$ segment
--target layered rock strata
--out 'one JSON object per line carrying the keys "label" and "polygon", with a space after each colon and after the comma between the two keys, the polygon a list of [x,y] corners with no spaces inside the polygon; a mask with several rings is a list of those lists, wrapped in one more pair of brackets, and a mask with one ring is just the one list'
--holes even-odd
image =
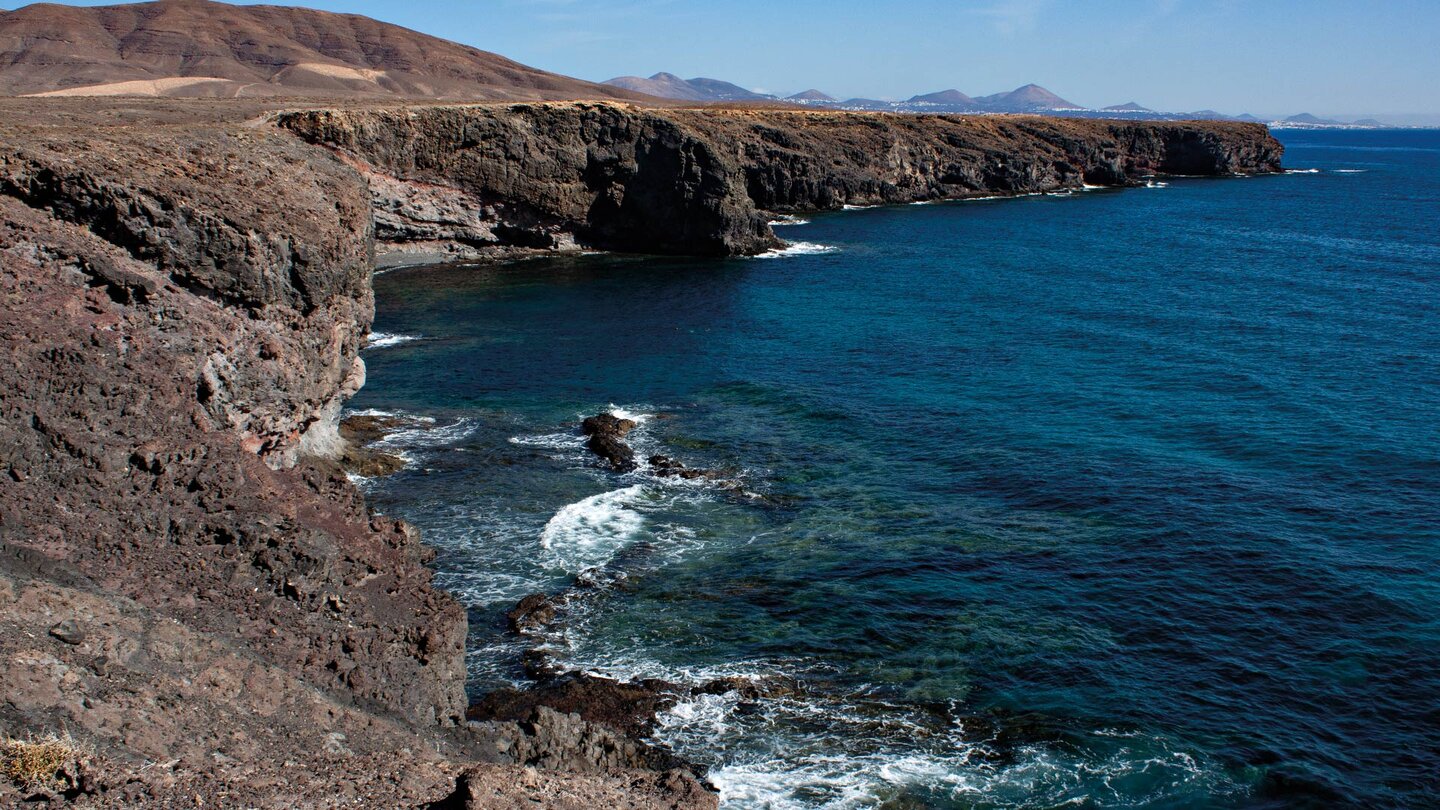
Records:
{"label": "layered rock strata", "polygon": [[775,110],[645,109],[605,103],[536,104],[316,110],[281,114],[278,125],[334,151],[368,178],[374,199],[379,250],[404,260],[510,255],[515,249],[596,249],[713,256],[753,254],[780,244],[768,224],[769,213],[1045,192],[1091,185],[1128,186],[1156,174],[1219,176],[1279,171],[1282,148],[1261,125],[1221,122],[1126,122],[1017,116],[918,116]]}

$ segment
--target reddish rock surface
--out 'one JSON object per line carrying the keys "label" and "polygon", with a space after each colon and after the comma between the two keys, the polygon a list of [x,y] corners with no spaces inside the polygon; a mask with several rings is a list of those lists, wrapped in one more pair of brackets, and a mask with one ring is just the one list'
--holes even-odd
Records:
{"label": "reddish rock surface", "polygon": [[518,100],[584,98],[645,99],[643,95],[535,69],[494,54],[361,16],[271,5],[234,5],[203,0],[165,0],[85,8],[41,3],[0,14],[0,95],[21,95],[47,92],[195,97],[277,96],[378,98],[387,97]]}
{"label": "reddish rock surface", "polygon": [[[1147,172],[1222,174],[1277,170],[1281,150],[1261,127],[1218,123],[1144,124],[1018,118],[986,121],[783,111],[649,110],[597,103],[321,110],[276,116],[255,102],[0,100],[0,658],[0,735],[17,739],[69,732],[81,752],[48,786],[0,784],[0,806],[26,798],[91,806],[416,807],[714,807],[716,796],[684,768],[629,739],[668,698],[652,687],[560,680],[534,692],[497,695],[466,721],[463,608],[431,584],[430,552],[405,523],[372,514],[338,465],[350,448],[337,428],[340,405],[365,382],[358,352],[370,326],[376,226],[389,250],[555,250],[583,242],[623,249],[718,255],[753,252],[776,244],[763,212],[1074,187],[1084,181],[1126,185]],[[381,427],[356,424],[356,442]]]}
{"label": "reddish rock surface", "polygon": [[[327,154],[275,129],[234,122],[81,127],[4,114],[0,122],[0,658],[0,736],[17,739],[62,732],[75,738],[83,755],[50,785],[0,784],[0,807],[28,797],[88,806],[419,807],[454,796],[466,771],[466,807],[518,806],[536,796],[603,807],[622,794],[644,807],[713,807],[715,797],[691,776],[650,773],[632,743],[613,731],[544,708],[511,722],[465,722],[464,610],[431,584],[430,552],[405,523],[373,515],[334,461],[346,449],[335,428],[339,405],[365,378],[356,356],[371,319],[371,196],[360,176]],[[584,771],[581,782],[557,776]]]}

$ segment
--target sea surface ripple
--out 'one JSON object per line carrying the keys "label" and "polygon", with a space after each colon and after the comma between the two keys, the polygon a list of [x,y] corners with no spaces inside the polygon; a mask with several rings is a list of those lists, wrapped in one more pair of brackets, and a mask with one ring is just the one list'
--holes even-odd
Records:
{"label": "sea surface ripple", "polygon": [[[364,484],[377,508],[412,520],[439,551],[439,580],[470,606],[472,689],[520,680],[519,649],[499,615],[526,593],[592,584],[547,646],[563,663],[604,673],[697,681],[719,675],[786,676],[802,688],[756,701],[734,693],[684,702],[662,716],[658,738],[709,767],[727,807],[1430,807],[1440,795],[1440,223],[1440,132],[1283,132],[1287,167],[1319,171],[1237,180],[1170,179],[1132,190],[836,212],[780,229],[801,247],[758,262],[592,256],[495,266],[397,270],[376,279],[379,335],[425,337],[375,342],[368,385],[352,405],[428,417],[434,426],[387,440],[411,462],[400,475]],[[584,451],[577,420],[616,407],[647,417],[633,436],[639,450],[722,471],[738,488],[602,471]]]}

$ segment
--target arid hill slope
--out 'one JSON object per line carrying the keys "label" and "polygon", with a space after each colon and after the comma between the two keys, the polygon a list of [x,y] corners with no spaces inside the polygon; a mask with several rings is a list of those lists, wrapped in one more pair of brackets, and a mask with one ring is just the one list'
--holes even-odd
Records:
{"label": "arid hill slope", "polygon": [[541,71],[494,54],[361,16],[276,6],[237,6],[205,0],[160,0],[156,2],[85,8],[40,3],[0,14],[0,95],[20,95],[55,92],[91,95],[238,96],[405,97],[517,100],[558,99],[642,99],[641,94]]}

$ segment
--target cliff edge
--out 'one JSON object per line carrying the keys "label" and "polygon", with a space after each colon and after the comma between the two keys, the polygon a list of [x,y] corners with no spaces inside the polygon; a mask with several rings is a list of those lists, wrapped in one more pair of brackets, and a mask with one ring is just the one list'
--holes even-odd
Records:
{"label": "cliff edge", "polygon": [[605,103],[572,103],[331,109],[281,113],[278,125],[332,151],[367,177],[373,194],[380,253],[395,262],[508,254],[517,249],[593,249],[713,256],[748,255],[781,245],[767,223],[773,213],[1046,192],[1092,185],[1130,187],[1154,175],[1225,176],[1279,171],[1283,149],[1262,125],[1222,122],[1128,122],[1017,116],[925,116],[780,110],[652,109]]}
{"label": "cliff edge", "polygon": [[336,807],[715,807],[716,797],[694,773],[602,723],[529,703],[515,719],[466,722],[464,609],[431,583],[430,553],[404,522],[372,513],[340,468],[339,408],[365,381],[359,353],[373,317],[370,279],[378,246],[405,259],[592,247],[701,255],[751,254],[779,244],[766,222],[770,212],[1134,182],[1148,173],[1227,174],[1277,170],[1281,151],[1263,128],[1224,124],[1125,124],[1020,118],[991,121],[776,112],[649,110],[603,104],[335,109],[278,113],[239,102],[0,100],[0,656],[0,735],[7,764],[48,741],[62,754],[46,773],[0,781],[0,805]]}
{"label": "cliff edge", "polygon": [[430,552],[402,521],[372,514],[336,462],[338,409],[365,381],[359,353],[372,317],[373,228],[368,185],[350,167],[283,132],[242,122],[84,126],[10,111],[0,117],[0,499],[0,757],[0,805],[70,806],[425,807],[591,806],[712,807],[716,797],[687,771],[652,770],[643,748],[616,732],[543,707],[512,722],[465,722],[465,610],[431,583]]}

